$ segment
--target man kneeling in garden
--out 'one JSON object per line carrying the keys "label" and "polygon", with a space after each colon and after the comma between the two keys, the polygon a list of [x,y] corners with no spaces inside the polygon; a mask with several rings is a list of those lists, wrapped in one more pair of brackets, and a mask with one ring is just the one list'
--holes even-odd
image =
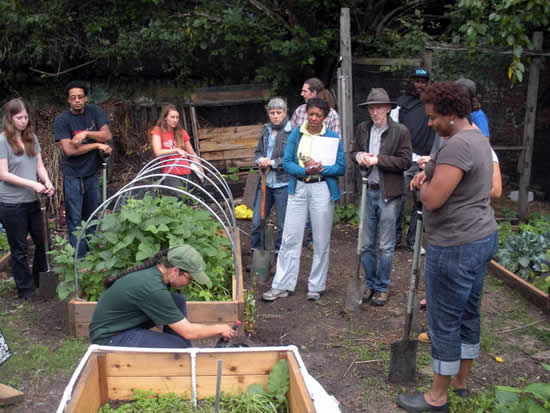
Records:
{"label": "man kneeling in garden", "polygon": [[[186,317],[186,299],[182,294],[170,293],[169,286],[178,289],[190,284],[193,279],[198,283],[208,285],[212,283],[204,270],[206,265],[199,253],[190,245],[183,245],[167,250],[161,251],[150,260],[139,266],[132,268],[106,280],[108,288],[99,298],[90,326],[91,343],[104,345],[133,347],[178,348],[192,347],[190,340],[220,335],[229,340],[234,335],[234,331],[230,325],[222,324],[208,325],[192,323]],[[164,333],[148,330],[155,326],[164,326]]]}

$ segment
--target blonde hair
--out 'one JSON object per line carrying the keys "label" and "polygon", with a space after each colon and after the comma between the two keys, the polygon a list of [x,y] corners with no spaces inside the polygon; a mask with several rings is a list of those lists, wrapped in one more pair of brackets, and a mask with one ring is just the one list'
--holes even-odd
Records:
{"label": "blonde hair", "polygon": [[[15,155],[20,157],[24,153],[30,157],[36,156],[36,149],[34,141],[34,135],[30,115],[23,100],[19,98],[11,99],[4,107],[3,114],[3,131],[7,141]],[[27,125],[23,131],[21,131],[21,139],[23,143],[23,150],[17,143],[17,132],[12,118],[25,110],[30,118]]]}

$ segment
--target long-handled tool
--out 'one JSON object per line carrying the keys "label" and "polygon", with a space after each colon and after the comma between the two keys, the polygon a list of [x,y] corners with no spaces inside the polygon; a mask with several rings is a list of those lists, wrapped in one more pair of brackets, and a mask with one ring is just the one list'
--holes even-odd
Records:
{"label": "long-handled tool", "polygon": [[410,340],[410,335],[413,318],[414,305],[418,286],[420,253],[422,241],[423,229],[423,222],[422,205],[418,202],[417,215],[417,224],[415,236],[415,242],[413,254],[413,260],[409,284],[409,289],[407,303],[407,311],[405,321],[404,336],[402,340],[391,344],[390,364],[388,381],[392,383],[404,383],[412,381],[416,374],[416,357],[418,340]]}
{"label": "long-handled tool", "polygon": [[56,291],[58,283],[58,278],[56,273],[50,269],[49,257],[47,253],[49,250],[48,223],[46,209],[47,198],[43,196],[40,200],[41,219],[42,227],[42,233],[44,245],[44,253],[47,270],[39,273],[39,296],[44,299],[50,299],[56,296]]}
{"label": "long-handled tool", "polygon": [[260,242],[261,248],[254,249],[252,258],[251,269],[251,275],[258,278],[259,281],[264,282],[268,279],[272,252],[266,249],[266,239],[269,238],[266,234],[266,219],[265,212],[266,192],[267,178],[270,168],[260,168],[259,170],[261,178],[261,191],[260,226]]}
{"label": "long-handled tool", "polygon": [[367,187],[368,181],[366,177],[362,177],[362,182],[361,199],[359,213],[359,224],[357,248],[357,263],[355,276],[348,282],[345,304],[345,311],[356,311],[360,308],[365,287],[364,281],[362,280],[360,271],[361,265],[361,259],[362,239],[364,220],[364,216],[367,200]]}

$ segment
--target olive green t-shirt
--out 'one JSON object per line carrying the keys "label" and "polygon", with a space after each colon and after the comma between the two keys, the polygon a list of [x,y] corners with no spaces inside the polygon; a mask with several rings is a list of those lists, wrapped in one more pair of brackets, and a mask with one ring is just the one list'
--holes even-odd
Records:
{"label": "olive green t-shirt", "polygon": [[432,178],[436,165],[441,164],[451,165],[463,171],[463,177],[445,203],[439,208],[434,210],[424,209],[424,218],[428,240],[431,244],[444,247],[463,245],[482,239],[498,229],[489,197],[492,185],[493,160],[491,148],[488,139],[478,130],[467,130],[458,133],[444,142],[437,153],[434,160],[427,164],[426,173],[428,180]]}
{"label": "olive green t-shirt", "polygon": [[158,268],[154,266],[127,275],[118,280],[100,296],[89,328],[91,342],[95,344],[104,344],[114,335],[122,331],[137,327],[144,323],[152,321],[158,326],[171,324],[183,320],[184,316],[173,300],[167,286],[162,280],[162,276]]}

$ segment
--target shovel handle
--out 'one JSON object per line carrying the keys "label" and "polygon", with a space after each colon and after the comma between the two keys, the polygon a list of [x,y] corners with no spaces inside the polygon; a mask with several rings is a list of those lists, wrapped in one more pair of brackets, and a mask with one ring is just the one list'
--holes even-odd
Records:
{"label": "shovel handle", "polygon": [[413,308],[418,287],[419,277],[419,268],[420,254],[423,232],[423,215],[421,205],[417,212],[417,222],[413,255],[413,259],[410,279],[409,282],[409,290],[407,304],[407,312],[404,335],[404,340],[409,338],[412,323],[413,313]]}
{"label": "shovel handle", "polygon": [[45,251],[44,252],[47,268],[48,273],[50,270],[49,258],[47,252],[49,248],[48,225],[46,207],[47,198],[44,196],[40,196],[40,211],[41,215],[42,233]]}
{"label": "shovel handle", "polygon": [[266,168],[259,168],[259,172],[261,177],[261,204],[260,217],[262,221],[265,220],[265,205],[266,197],[267,177],[268,175],[270,170],[270,166]]}

